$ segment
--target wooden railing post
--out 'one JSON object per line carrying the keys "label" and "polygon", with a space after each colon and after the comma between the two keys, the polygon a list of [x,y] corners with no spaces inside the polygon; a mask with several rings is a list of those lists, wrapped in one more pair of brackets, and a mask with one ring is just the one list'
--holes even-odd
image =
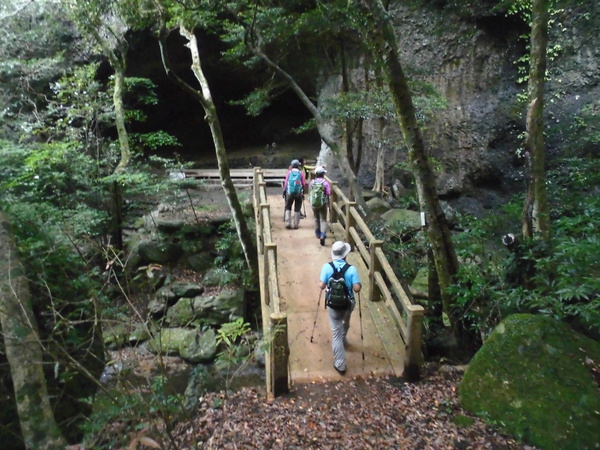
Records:
{"label": "wooden railing post", "polygon": [[351,243],[350,242],[350,229],[355,226],[354,225],[354,219],[352,214],[351,213],[351,208],[355,208],[356,204],[356,202],[350,201],[346,203],[345,220],[345,242]]}
{"label": "wooden railing post", "polygon": [[375,279],[375,274],[381,270],[381,265],[377,256],[376,250],[382,248],[383,241],[379,240],[375,240],[370,242],[369,249],[370,258],[369,269],[369,280],[371,288],[369,301],[377,301],[380,299],[381,293],[380,289]]}
{"label": "wooden railing post", "polygon": [[258,187],[259,180],[263,179],[262,178],[262,177],[258,175],[263,173],[261,167],[254,167],[254,175],[253,180],[255,196],[257,196],[257,197],[260,202],[260,197]]}
{"label": "wooden railing post", "polygon": [[264,246],[268,243],[264,242],[264,224],[263,215],[265,208],[270,215],[270,204],[268,203],[261,203],[260,206],[259,217],[260,215],[259,221],[261,233],[260,234],[261,242],[258,243],[258,248],[259,254],[263,255],[265,253]]}
{"label": "wooden railing post", "polygon": [[[265,299],[267,306],[271,306],[271,297],[274,293],[270,286],[271,272],[270,267],[277,267],[276,263],[277,255],[277,244],[273,243],[265,243],[265,254],[263,260],[264,268],[263,272],[265,275],[264,284],[266,292],[265,293]],[[274,259],[274,264],[269,260]]]}
{"label": "wooden railing post", "polygon": [[411,305],[408,310],[407,325],[408,333],[406,345],[406,351],[404,372],[404,376],[410,381],[416,381],[420,379],[420,370],[422,357],[421,353],[422,339],[422,328],[424,312],[424,308],[419,305]]}
{"label": "wooden railing post", "polygon": [[289,353],[287,315],[284,313],[271,313],[270,318],[271,342],[269,356],[270,354],[271,378],[271,390],[274,396],[289,392],[289,375],[288,371]]}
{"label": "wooden railing post", "polygon": [[330,223],[332,224],[338,222],[336,209],[333,207],[334,203],[337,203],[337,196],[336,189],[338,186],[338,182],[334,181],[333,181],[329,184],[331,184],[331,192],[329,209],[330,215]]}

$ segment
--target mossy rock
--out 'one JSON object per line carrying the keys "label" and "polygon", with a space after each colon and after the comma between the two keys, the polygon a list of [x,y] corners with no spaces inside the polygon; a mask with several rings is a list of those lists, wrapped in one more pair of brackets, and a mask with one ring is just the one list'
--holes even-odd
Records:
{"label": "mossy rock", "polygon": [[396,230],[417,230],[421,228],[421,217],[420,213],[421,212],[403,209],[391,209],[381,215],[381,216],[389,229]]}
{"label": "mossy rock", "polygon": [[426,267],[420,269],[417,273],[411,284],[411,288],[412,288],[416,291],[428,293],[428,285],[429,269]]}
{"label": "mossy rock", "polygon": [[163,328],[161,331],[154,335],[154,337],[148,341],[147,347],[150,352],[157,354],[161,354],[175,356],[179,356],[179,352],[183,341],[188,340],[190,335],[195,335],[197,331],[183,328]]}
{"label": "mossy rock", "polygon": [[373,197],[366,202],[369,209],[372,213],[382,214],[390,210],[391,206],[384,200],[378,197]]}
{"label": "mossy rock", "polygon": [[565,324],[545,316],[522,314],[508,317],[497,327],[471,362],[459,387],[461,405],[467,410],[504,427],[506,431],[528,443],[543,449],[586,449],[599,448],[600,412],[600,391],[592,370],[600,361],[600,343],[575,332]]}

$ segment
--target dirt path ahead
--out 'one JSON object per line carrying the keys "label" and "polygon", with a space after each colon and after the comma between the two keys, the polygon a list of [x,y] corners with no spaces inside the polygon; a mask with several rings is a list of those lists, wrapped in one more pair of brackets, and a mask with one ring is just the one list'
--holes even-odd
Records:
{"label": "dirt path ahead", "polygon": [[[330,229],[327,234],[325,246],[321,246],[315,235],[313,214],[307,199],[304,206],[307,218],[301,219],[299,229],[286,229],[283,222],[284,206],[281,189],[270,189],[268,198],[271,208],[272,230],[278,253],[278,271],[283,312],[288,313],[288,331],[290,350],[290,370],[292,383],[305,383],[315,381],[327,381],[358,376],[379,375],[401,375],[403,364],[402,344],[397,342],[386,350],[380,334],[390,331],[390,323],[382,323],[383,303],[367,304],[369,291],[367,269],[358,255],[351,252],[347,260],[358,268],[363,287],[359,314],[358,304],[352,316],[347,349],[347,372],[343,377],[334,370],[329,321],[324,305],[324,295],[319,299],[320,290],[318,284],[322,265],[331,261],[331,246],[335,240]],[[310,339],[316,316],[316,325],[312,344]],[[362,318],[362,339],[361,334],[361,314]],[[384,339],[390,339],[388,334]]]}

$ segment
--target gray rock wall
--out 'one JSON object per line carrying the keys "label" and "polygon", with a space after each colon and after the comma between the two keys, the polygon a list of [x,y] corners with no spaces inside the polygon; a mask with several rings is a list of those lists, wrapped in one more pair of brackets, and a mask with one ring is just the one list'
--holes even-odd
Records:
{"label": "gray rock wall", "polygon": [[[453,200],[456,206],[465,210],[474,207],[463,201],[466,197],[486,208],[491,208],[503,201],[512,193],[524,191],[523,160],[517,155],[523,141],[519,136],[524,130],[526,104],[518,99],[526,90],[526,84],[519,84],[516,60],[527,52],[526,43],[517,37],[528,29],[514,17],[508,17],[484,5],[470,11],[465,8],[454,11],[447,7],[442,9],[429,6],[414,6],[422,2],[413,2],[412,6],[396,5],[393,10],[404,69],[411,80],[431,83],[448,103],[447,109],[438,110],[422,130],[438,176],[438,190],[442,198]],[[594,131],[575,126],[574,117],[586,111],[599,112],[600,46],[592,24],[600,22],[599,6],[594,2],[565,2],[564,9],[555,15],[549,47],[560,46],[549,63],[546,100],[547,152],[549,160],[590,145],[589,138],[577,146],[573,143],[579,134]],[[378,122],[366,121],[365,126],[364,155],[359,177],[365,187],[371,187],[374,179],[377,146],[380,134]],[[386,183],[390,184],[403,172],[393,167],[406,160],[406,149],[389,149],[386,154]],[[353,79],[356,85],[363,86],[364,72],[361,61],[356,57]],[[401,140],[398,126],[392,121],[388,134]],[[335,83],[330,79],[323,90],[329,95]]]}

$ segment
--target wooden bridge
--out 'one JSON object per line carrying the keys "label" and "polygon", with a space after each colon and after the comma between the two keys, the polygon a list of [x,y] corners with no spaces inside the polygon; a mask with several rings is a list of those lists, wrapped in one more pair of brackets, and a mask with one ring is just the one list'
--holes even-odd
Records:
{"label": "wooden bridge", "polygon": [[382,250],[383,242],[375,239],[351,201],[343,193],[335,182],[331,182],[330,223],[326,245],[322,247],[315,236],[312,210],[300,223],[299,229],[285,229],[283,219],[284,203],[281,189],[267,187],[282,173],[277,170],[255,168],[252,175],[259,265],[262,314],[264,333],[271,343],[267,352],[266,365],[267,395],[274,396],[287,392],[292,384],[316,381],[327,381],[343,378],[333,368],[330,325],[319,286],[320,270],[324,263],[331,261],[330,250],[334,240],[343,240],[350,243],[353,250],[346,260],[357,267],[363,288],[352,316],[347,348],[347,372],[343,377],[378,375],[404,376],[410,379],[418,379],[422,362],[421,343],[424,308],[413,303],[410,296],[395,275]]}
{"label": "wooden bridge", "polygon": [[[207,184],[220,185],[221,181],[220,175],[218,169],[185,169],[182,171],[186,178],[194,178],[203,180]],[[242,187],[252,187],[254,178],[254,169],[230,169],[229,174],[235,186]],[[283,186],[285,178],[288,169],[262,169],[262,175],[263,179],[267,186]]]}

